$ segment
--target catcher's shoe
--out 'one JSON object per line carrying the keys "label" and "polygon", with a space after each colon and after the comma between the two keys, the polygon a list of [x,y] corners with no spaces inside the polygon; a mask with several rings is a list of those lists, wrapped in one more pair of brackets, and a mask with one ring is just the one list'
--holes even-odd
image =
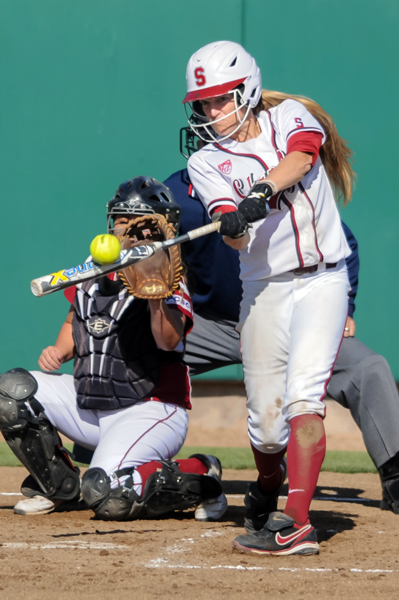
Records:
{"label": "catcher's shoe", "polygon": [[60,500],[52,500],[43,496],[37,495],[32,497],[23,499],[17,503],[14,507],[14,513],[22,515],[42,515],[47,514],[52,512],[59,506],[66,501]]}
{"label": "catcher's shoe", "polygon": [[244,499],[244,503],[247,509],[244,520],[244,526],[248,533],[253,533],[262,529],[265,525],[271,513],[277,510],[278,498],[283,484],[286,478],[286,461],[284,458],[281,463],[281,469],[282,477],[280,486],[273,492],[267,495],[262,492],[259,486],[258,479],[256,482],[252,482],[249,486]]}
{"label": "catcher's shoe", "polygon": [[248,535],[241,535],[235,538],[232,547],[246,553],[264,555],[288,555],[297,554],[302,555],[319,554],[319,547],[315,530],[309,521],[301,526],[296,524],[292,518],[284,513],[275,512],[270,515],[266,525],[262,530]]}
{"label": "catcher's shoe", "polygon": [[[227,500],[223,492],[219,496],[203,501],[196,507],[195,514],[195,519],[199,521],[217,521],[224,515],[228,507]],[[214,478],[221,483],[222,471],[222,467],[218,458],[211,455],[196,454],[189,457],[192,458],[196,458],[205,464],[208,469],[207,475]]]}

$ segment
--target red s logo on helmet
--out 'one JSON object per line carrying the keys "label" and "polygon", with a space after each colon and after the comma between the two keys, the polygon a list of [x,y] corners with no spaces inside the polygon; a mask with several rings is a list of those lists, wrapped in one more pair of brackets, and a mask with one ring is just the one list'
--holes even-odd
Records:
{"label": "red s logo on helmet", "polygon": [[201,86],[205,85],[206,81],[206,80],[203,67],[199,67],[195,69],[194,74],[196,82],[197,86]]}

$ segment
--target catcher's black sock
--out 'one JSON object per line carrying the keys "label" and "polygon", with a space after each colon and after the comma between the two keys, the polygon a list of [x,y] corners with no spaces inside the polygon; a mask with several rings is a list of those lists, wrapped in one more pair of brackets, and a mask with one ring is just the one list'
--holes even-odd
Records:
{"label": "catcher's black sock", "polygon": [[274,454],[266,454],[259,451],[251,444],[251,446],[255,462],[259,475],[258,483],[261,490],[265,495],[275,491],[281,484],[281,470],[280,465],[286,451],[286,448]]}

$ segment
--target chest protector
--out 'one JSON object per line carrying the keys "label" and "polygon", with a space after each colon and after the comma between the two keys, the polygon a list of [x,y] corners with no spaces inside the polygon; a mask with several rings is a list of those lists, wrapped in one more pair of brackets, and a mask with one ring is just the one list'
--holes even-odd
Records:
{"label": "chest protector", "polygon": [[157,383],[159,375],[159,359],[156,344],[152,334],[148,302],[133,297],[119,281],[115,282],[106,277],[84,283],[77,291],[74,303],[73,336],[75,345],[74,378],[79,408],[110,410],[128,406],[149,397]]}

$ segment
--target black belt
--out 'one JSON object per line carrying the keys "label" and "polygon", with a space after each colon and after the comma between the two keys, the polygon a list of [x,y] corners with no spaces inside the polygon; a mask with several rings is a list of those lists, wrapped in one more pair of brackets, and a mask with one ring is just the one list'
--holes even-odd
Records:
{"label": "black belt", "polygon": [[[302,267],[295,269],[291,271],[294,275],[298,275],[298,276],[306,274],[313,273],[317,271],[320,264],[322,264],[323,263],[318,263],[318,264],[307,267]],[[335,268],[337,265],[337,263],[325,263],[325,268],[328,269]]]}

